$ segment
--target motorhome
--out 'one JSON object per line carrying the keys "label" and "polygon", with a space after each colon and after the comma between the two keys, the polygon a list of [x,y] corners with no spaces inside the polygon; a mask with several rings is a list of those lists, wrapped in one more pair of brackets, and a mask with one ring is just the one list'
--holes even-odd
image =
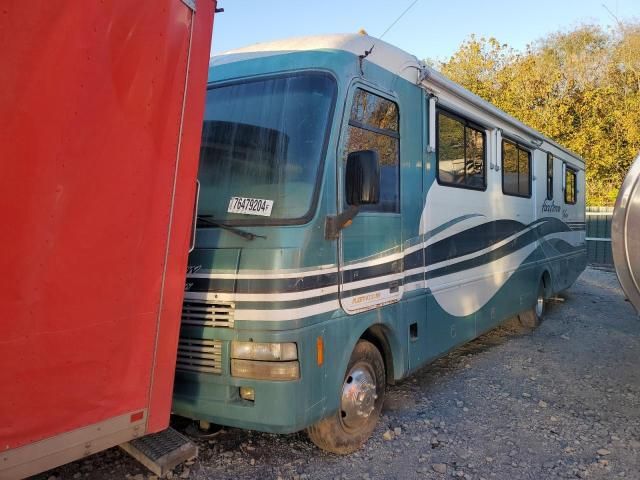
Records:
{"label": "motorhome", "polygon": [[174,413],[204,421],[262,431],[286,433],[306,429],[317,446],[336,453],[349,453],[360,447],[372,433],[384,402],[385,387],[516,314],[528,312],[532,318],[541,318],[546,299],[571,286],[585,267],[585,164],[581,158],[449,80],[408,53],[364,33],[301,38],[256,45],[212,58],[199,167],[198,222],[195,249],[189,256],[173,404]]}

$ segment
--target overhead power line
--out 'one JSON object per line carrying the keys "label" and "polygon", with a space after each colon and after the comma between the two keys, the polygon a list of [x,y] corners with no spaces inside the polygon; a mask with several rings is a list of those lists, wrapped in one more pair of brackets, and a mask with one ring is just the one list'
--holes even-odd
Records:
{"label": "overhead power line", "polygon": [[414,0],[400,15],[396,18],[382,34],[379,38],[382,39],[391,28],[409,11],[419,0]]}

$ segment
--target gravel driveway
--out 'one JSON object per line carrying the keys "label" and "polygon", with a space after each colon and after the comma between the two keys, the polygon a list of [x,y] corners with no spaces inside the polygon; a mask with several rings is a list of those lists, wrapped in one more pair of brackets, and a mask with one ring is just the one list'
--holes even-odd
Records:
{"label": "gravel driveway", "polygon": [[[616,478],[640,479],[640,321],[624,296],[613,273],[589,268],[563,297],[564,301],[551,304],[544,323],[534,331],[524,330],[513,321],[456,350],[389,389],[383,416],[370,442],[360,451],[346,458],[324,453],[309,442],[304,434],[275,435],[232,429],[223,431],[212,439],[199,441],[200,457],[196,462],[174,469],[173,478],[208,479],[415,479],[518,479],[577,478],[607,479]],[[118,449],[113,449],[41,475],[37,479],[96,479],[129,478],[141,480],[155,477]]]}

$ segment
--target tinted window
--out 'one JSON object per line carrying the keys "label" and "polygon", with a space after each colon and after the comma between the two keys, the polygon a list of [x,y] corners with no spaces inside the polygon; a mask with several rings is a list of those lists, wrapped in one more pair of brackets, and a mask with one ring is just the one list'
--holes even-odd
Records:
{"label": "tinted window", "polygon": [[570,204],[576,204],[576,196],[577,176],[576,172],[570,168],[566,166],[565,173],[565,203]]}
{"label": "tinted window", "polygon": [[502,140],[502,169],[503,191],[506,194],[526,197],[530,197],[531,175],[530,165],[531,161],[531,153],[520,146],[510,141]]}
{"label": "tinted window", "polygon": [[399,136],[398,132],[399,126],[398,108],[395,103],[366,91],[357,88],[355,93],[349,123],[345,155],[345,162],[348,153],[360,150],[376,150],[379,155],[381,178],[380,203],[373,205],[364,205],[359,208],[365,211],[399,212],[400,203],[399,198]]}
{"label": "tinted window", "polygon": [[437,145],[438,179],[440,183],[454,186],[479,189],[484,189],[486,185],[485,176],[485,135],[482,129],[468,121],[443,111],[437,111]]}
{"label": "tinted window", "polygon": [[[312,73],[300,73],[294,75],[263,79],[214,87],[207,92],[198,175],[201,185],[198,213],[226,223],[263,223],[304,218],[309,212],[316,194],[318,173],[321,167],[326,136],[331,119],[336,88],[334,79],[326,74]],[[271,216],[265,217],[228,212],[232,196],[267,200],[273,202]]]}
{"label": "tinted window", "polygon": [[546,195],[547,200],[553,200],[553,156],[550,152],[547,155],[547,197]]}
{"label": "tinted window", "polygon": [[372,94],[361,89],[357,89],[354,96],[354,100],[350,117],[351,123],[358,123],[374,127],[383,130],[388,130],[394,132],[398,132],[398,112],[396,104],[379,96]]}

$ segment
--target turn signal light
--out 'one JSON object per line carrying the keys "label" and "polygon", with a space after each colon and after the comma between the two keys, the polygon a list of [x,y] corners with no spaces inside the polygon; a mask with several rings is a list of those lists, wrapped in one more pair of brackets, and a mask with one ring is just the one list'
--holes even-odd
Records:
{"label": "turn signal light", "polygon": [[318,366],[322,366],[324,362],[324,346],[323,337],[321,336],[317,338],[316,346],[317,354],[317,364]]}

